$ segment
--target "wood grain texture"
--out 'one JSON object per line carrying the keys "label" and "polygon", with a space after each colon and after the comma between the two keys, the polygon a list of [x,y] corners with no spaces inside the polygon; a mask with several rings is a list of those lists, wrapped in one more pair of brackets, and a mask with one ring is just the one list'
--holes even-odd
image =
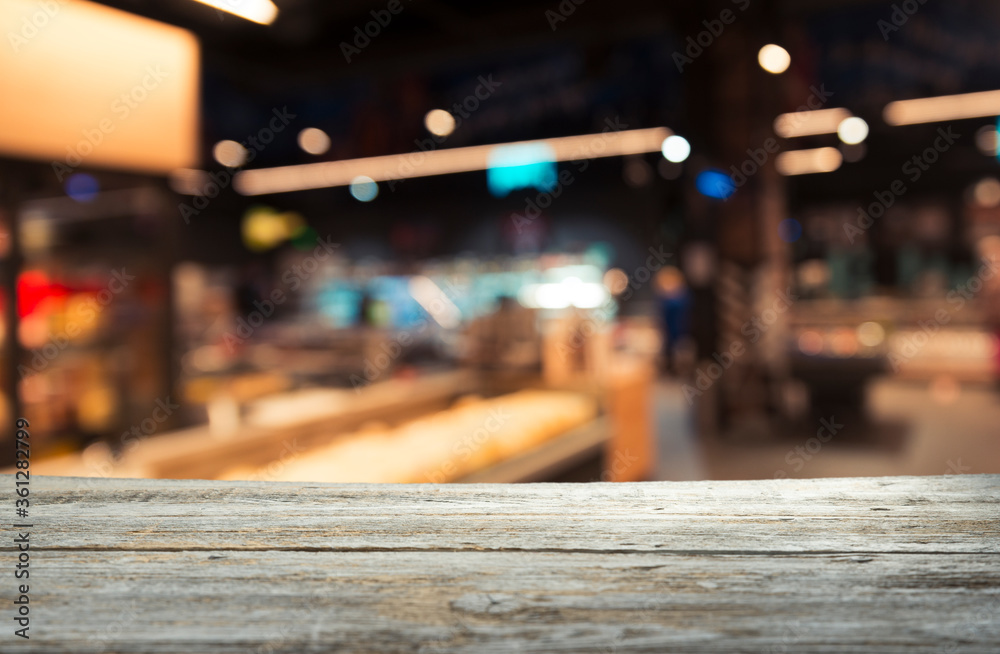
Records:
{"label": "wood grain texture", "polygon": [[[1000,475],[964,475],[944,477],[612,484],[450,485],[338,485],[62,478],[32,478],[31,641],[13,638],[11,623],[0,634],[1,652],[726,652],[1000,652]],[[0,587],[0,603],[10,608],[15,586],[12,573]],[[1,558],[14,563],[9,539]]]}

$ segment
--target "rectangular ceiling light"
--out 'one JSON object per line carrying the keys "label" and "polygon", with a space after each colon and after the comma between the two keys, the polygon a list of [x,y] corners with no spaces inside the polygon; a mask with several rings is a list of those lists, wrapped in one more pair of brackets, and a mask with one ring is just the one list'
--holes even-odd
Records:
{"label": "rectangular ceiling light", "polygon": [[31,0],[0,0],[0,35],[11,38],[10,46],[0,47],[0,155],[49,162],[59,180],[83,165],[161,174],[196,165],[199,159],[200,45],[191,32],[93,2],[75,0],[41,3]]}
{"label": "rectangular ceiling light", "polygon": [[775,165],[778,172],[785,176],[831,172],[838,169],[842,162],[842,155],[836,148],[830,147],[789,151],[778,154],[775,160]]}
{"label": "rectangular ceiling light", "polygon": [[356,177],[365,176],[377,182],[446,174],[486,170],[491,162],[491,157],[498,148],[544,146],[551,152],[553,161],[572,161],[614,156],[639,154],[660,151],[663,141],[673,133],[665,127],[651,128],[509,143],[413,152],[402,154],[242,171],[235,176],[234,187],[243,195],[260,195],[349,185]]}
{"label": "rectangular ceiling light", "polygon": [[775,133],[782,138],[790,138],[815,135],[836,133],[839,125],[843,120],[852,116],[851,112],[843,108],[832,108],[810,111],[805,111],[782,114],[775,119],[773,126]]}
{"label": "rectangular ceiling light", "polygon": [[995,117],[1000,115],[1000,90],[890,102],[883,111],[883,117],[887,123],[894,126],[985,117]]}
{"label": "rectangular ceiling light", "polygon": [[195,0],[201,3],[259,24],[268,25],[274,21],[278,13],[278,9],[271,0]]}

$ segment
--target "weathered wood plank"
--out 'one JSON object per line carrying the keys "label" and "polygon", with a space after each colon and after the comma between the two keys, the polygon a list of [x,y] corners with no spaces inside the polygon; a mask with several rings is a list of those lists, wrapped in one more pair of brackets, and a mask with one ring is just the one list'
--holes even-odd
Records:
{"label": "weathered wood plank", "polygon": [[[1000,645],[1000,475],[951,477],[568,485],[374,486],[140,480],[32,479],[32,640],[13,639],[10,625],[0,636],[2,652],[772,652],[997,652]],[[0,601],[10,607],[13,584],[0,584]]]}
{"label": "weathered wood plank", "polygon": [[[946,477],[611,484],[451,485],[341,485],[66,478],[35,478],[33,513],[47,524],[40,547],[127,549],[506,549],[601,551],[657,551],[738,553],[911,551],[1000,552],[1000,484],[996,475]],[[154,518],[158,528],[147,532]]]}

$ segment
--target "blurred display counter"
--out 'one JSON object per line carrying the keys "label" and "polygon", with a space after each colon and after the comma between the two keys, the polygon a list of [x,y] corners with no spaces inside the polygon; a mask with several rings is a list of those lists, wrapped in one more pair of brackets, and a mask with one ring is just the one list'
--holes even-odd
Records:
{"label": "blurred display counter", "polygon": [[874,374],[892,374],[901,378],[926,379],[947,375],[959,380],[976,382],[991,381],[997,375],[998,339],[987,322],[986,307],[978,300],[956,302],[876,297],[853,301],[831,300],[800,301],[792,308],[789,324],[789,351],[796,376],[827,377],[827,382],[860,382]]}
{"label": "blurred display counter", "polygon": [[463,370],[392,379],[356,388],[312,388],[278,392],[243,403],[218,397],[209,403],[210,424],[132,442],[118,459],[105,448],[90,448],[84,453],[36,462],[37,474],[150,478],[365,482],[529,481],[550,480],[588,462],[597,462],[590,479],[610,481],[650,478],[654,459],[647,413],[651,367],[615,357],[603,384],[586,383],[573,388],[548,388],[540,378],[521,379],[514,388],[503,388],[490,374]]}

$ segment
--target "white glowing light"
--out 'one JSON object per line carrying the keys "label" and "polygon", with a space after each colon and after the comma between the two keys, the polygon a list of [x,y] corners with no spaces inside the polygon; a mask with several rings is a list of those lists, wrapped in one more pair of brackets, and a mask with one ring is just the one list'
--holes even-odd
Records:
{"label": "white glowing light", "polygon": [[569,277],[557,283],[530,284],[523,287],[518,294],[519,301],[522,305],[530,308],[553,309],[564,309],[571,306],[582,309],[591,309],[600,307],[606,302],[609,296],[606,288],[601,283],[583,282],[578,277]]}
{"label": "white glowing light", "polygon": [[683,137],[676,135],[671,135],[664,140],[661,149],[661,151],[665,159],[673,163],[680,163],[686,160],[690,154],[691,148],[689,142]]}
{"label": "white glowing light", "polygon": [[866,122],[862,119],[858,117],[849,117],[840,122],[837,129],[837,133],[840,140],[846,144],[853,145],[863,142],[869,133],[869,128]]}
{"label": "white glowing light", "polygon": [[761,67],[766,71],[773,74],[779,74],[787,70],[790,64],[790,56],[788,52],[780,46],[773,44],[769,44],[762,47],[758,54],[758,61]]}
{"label": "white glowing light", "polygon": [[278,8],[269,0],[195,0],[201,3],[259,24],[268,25],[274,21],[278,13]]}

